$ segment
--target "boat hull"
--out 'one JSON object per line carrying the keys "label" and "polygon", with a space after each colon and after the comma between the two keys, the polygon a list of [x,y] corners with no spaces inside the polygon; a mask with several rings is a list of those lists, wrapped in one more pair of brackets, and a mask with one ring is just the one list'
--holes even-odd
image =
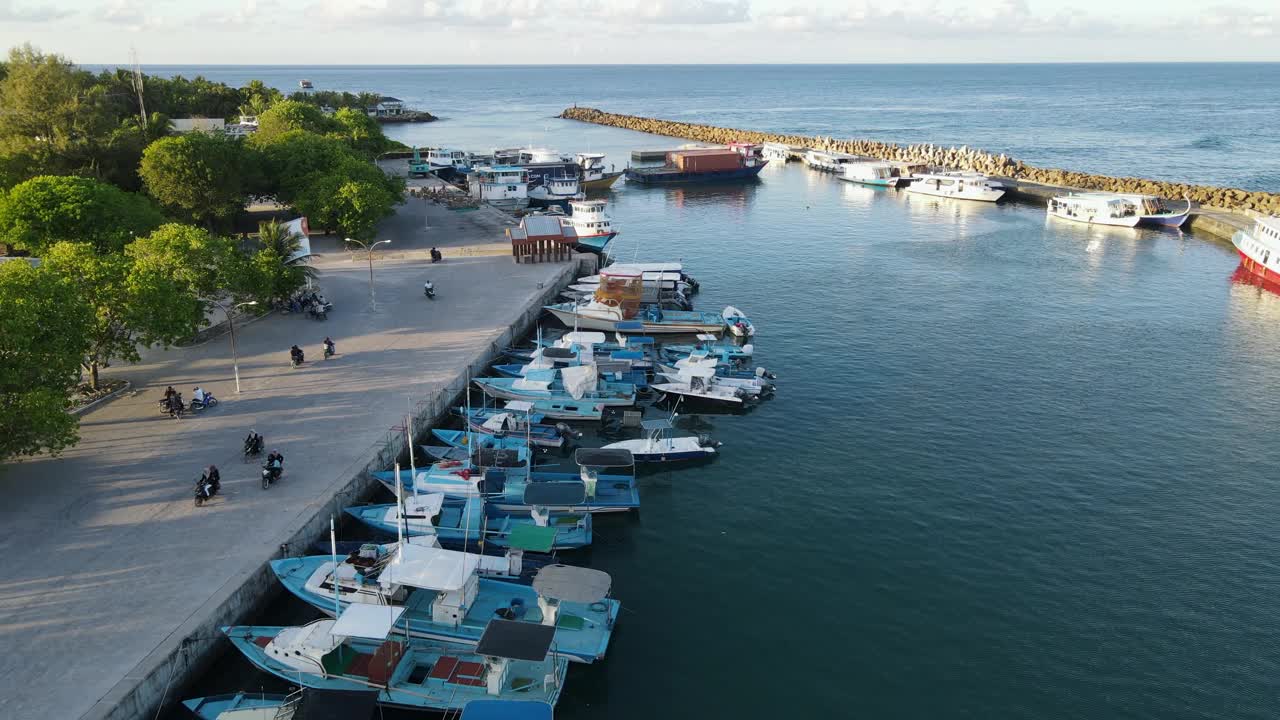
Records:
{"label": "boat hull", "polygon": [[[281,694],[241,692],[188,699],[183,701],[183,705],[195,716],[203,720],[217,720],[224,711],[243,711],[251,709],[277,709],[284,705],[288,696]],[[264,714],[264,718],[272,716]]]}
{"label": "boat hull", "polygon": [[588,236],[578,236],[576,245],[577,249],[593,252],[603,252],[605,248],[617,234],[616,231],[605,234]]}
{"label": "boat hull", "polygon": [[863,178],[852,178],[841,174],[839,179],[856,184],[878,187],[888,187],[897,188],[900,182],[901,178],[888,178],[884,179],[876,178],[867,179]]}
{"label": "boat hull", "polygon": [[758,165],[729,170],[699,173],[692,173],[673,171],[648,171],[631,169],[625,170],[625,176],[628,182],[647,185],[740,181],[755,179],[767,163],[762,163]]}
{"label": "boat hull", "polygon": [[1140,218],[1143,224],[1161,227],[1179,228],[1189,219],[1190,211],[1176,214],[1145,215]]}
{"label": "boat hull", "polygon": [[1005,190],[986,190],[979,192],[952,193],[945,191],[935,191],[917,183],[914,183],[907,188],[907,192],[918,195],[984,202],[996,202],[1004,196]]}
{"label": "boat hull", "polygon": [[578,314],[562,308],[548,307],[546,309],[550,312],[567,327],[572,328],[576,327],[580,330],[599,330],[612,332],[637,333],[645,335],[660,334],[722,334],[726,327],[723,321],[714,324],[701,322],[675,323],[654,323],[642,321],[643,329],[635,330],[627,329],[619,330],[618,321]]}
{"label": "boat hull", "polygon": [[617,181],[623,175],[623,171],[618,171],[614,172],[606,173],[600,178],[581,181],[580,185],[583,191],[588,192],[604,192],[610,190]]}
{"label": "boat hull", "polygon": [[[590,523],[590,514],[585,514],[585,522],[572,525],[558,523],[554,512],[551,521],[558,531],[552,550],[575,550],[587,547],[592,543],[592,529]],[[348,508],[344,511],[372,529],[388,535],[397,535],[396,522],[387,519],[395,514],[386,512],[395,505],[367,505]],[[428,530],[415,524],[410,517],[405,535],[412,536],[435,534],[442,544],[465,542],[474,543],[482,537],[480,525],[464,529],[457,527],[433,527]],[[509,548],[508,534],[516,525],[533,523],[531,519],[510,517],[506,518],[488,518],[484,542],[499,548]]]}
{"label": "boat hull", "polygon": [[1090,225],[1101,225],[1119,227],[1126,227],[1133,228],[1143,219],[1138,215],[1120,218],[1079,215],[1068,215],[1060,212],[1048,211],[1050,217],[1058,218],[1063,220]]}
{"label": "boat hull", "polygon": [[[490,378],[479,378],[472,381],[488,396],[505,400],[551,402],[571,402],[575,400],[566,393],[555,393],[539,391],[523,391],[501,384],[492,382]],[[581,402],[588,405],[599,405],[609,407],[629,407],[635,404],[635,397],[633,393],[629,396],[611,397],[584,397]],[[544,409],[539,411],[551,418]]]}

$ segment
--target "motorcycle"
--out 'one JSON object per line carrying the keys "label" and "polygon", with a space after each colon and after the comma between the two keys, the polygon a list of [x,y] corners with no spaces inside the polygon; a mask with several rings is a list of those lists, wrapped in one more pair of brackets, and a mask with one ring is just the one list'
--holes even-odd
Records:
{"label": "motorcycle", "polygon": [[314,320],[322,321],[327,319],[327,313],[332,306],[330,303],[321,304],[316,303],[309,306],[307,313],[310,318]]}
{"label": "motorcycle", "polygon": [[442,261],[443,259],[442,253],[436,248],[432,248],[430,252],[431,262],[434,264]]}
{"label": "motorcycle", "polygon": [[194,397],[190,404],[189,409],[193,411],[199,411],[218,405],[218,400],[210,393],[206,391],[204,401],[202,402]]}
{"label": "motorcycle", "polygon": [[259,457],[262,453],[264,442],[259,435],[257,441],[252,443],[248,441],[245,442],[243,452],[243,461],[247,463],[251,459]]}
{"label": "motorcycle", "polygon": [[325,344],[323,352],[323,359],[327,359],[326,360],[336,354],[336,350],[334,344]]}
{"label": "motorcycle", "polygon": [[187,410],[182,401],[180,395],[175,395],[173,399],[160,399],[159,404],[160,414],[169,416],[175,419],[181,419],[182,414]]}
{"label": "motorcycle", "polygon": [[282,474],[282,465],[271,465],[269,464],[262,467],[262,486],[264,490],[269,488],[271,483],[279,480]]}
{"label": "motorcycle", "polygon": [[194,503],[196,507],[199,507],[216,495],[219,489],[219,483],[211,481],[207,478],[203,476],[196,481],[194,497]]}
{"label": "motorcycle", "polygon": [[435,300],[435,291],[433,285],[428,283],[424,285],[424,294],[428,299]]}
{"label": "motorcycle", "polygon": [[301,350],[295,353],[291,353],[291,365],[295,368],[304,362],[304,354]]}

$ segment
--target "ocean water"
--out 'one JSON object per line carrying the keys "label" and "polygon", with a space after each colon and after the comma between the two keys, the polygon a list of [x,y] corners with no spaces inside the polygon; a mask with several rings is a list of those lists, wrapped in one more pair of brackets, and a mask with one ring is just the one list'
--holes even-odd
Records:
{"label": "ocean water", "polygon": [[505,133],[493,143],[540,143],[549,118],[573,103],[616,112],[769,131],[977,147],[1046,167],[1280,191],[1280,64],[1222,64],[921,65],[488,67],[399,66],[373,67],[147,66],[146,73],[200,75],[239,85],[254,78],[291,92],[305,76],[319,89],[381,92],[450,120],[467,123],[484,116],[503,119]]}
{"label": "ocean water", "polygon": [[[848,184],[794,164],[768,166],[755,185],[648,189],[620,184],[609,200],[620,234],[612,251],[624,259],[680,259],[702,282],[699,309],[739,305],[758,326],[757,359],[779,375],[777,396],[747,415],[685,417],[724,442],[720,459],[705,467],[643,478],[640,514],[600,520],[587,562],[611,573],[624,610],[606,661],[573,669],[556,717],[589,719],[827,717],[1177,720],[1275,717],[1280,684],[1280,485],[1276,478],[1280,416],[1280,294],[1242,280],[1230,244],[1188,233],[1089,227],[1046,219],[1042,207],[937,200]],[[576,100],[612,109],[717,122],[836,134],[832,99],[860,118],[868,95],[802,86],[813,73],[839,69],[690,69],[658,76],[628,69],[245,69],[206,71],[221,80],[310,78],[320,87],[376,88],[443,114],[445,121],[394,129],[405,141],[480,148],[532,142],[569,151],[596,149],[623,165],[629,150],[672,143],[632,132],[553,120],[554,111]],[[1095,170],[1161,168],[1149,174],[1242,184],[1275,168],[1276,130],[1256,127],[1239,162],[1215,162],[1234,147],[1193,147],[1226,111],[1214,104],[1251,78],[1275,77],[1274,66],[1206,66],[1220,81],[1185,81],[1179,98],[1146,111],[1152,127],[1197,126],[1202,135],[1164,131],[1143,147],[1130,142],[1144,125],[1135,116],[1076,127],[1057,112],[1034,113],[1018,98],[1036,83],[1005,78],[984,87],[1000,117],[910,91],[882,104],[905,109],[880,127],[887,136],[993,146],[1001,138],[1023,159]],[[1105,73],[1195,76],[1187,67],[1071,68],[1009,69],[1010,75],[1073,76],[1077,99],[1057,98],[1066,113],[1114,90]],[[269,684],[231,655],[195,694]],[[953,122],[935,118],[938,137],[904,108],[952,106]],[[310,612],[285,600],[269,621],[303,621]],[[859,69],[855,72],[906,73],[926,89],[928,69]],[[1252,102],[1278,97],[1274,81],[1246,94]],[[1002,112],[1036,118],[1037,139]],[[1119,155],[1079,150],[1086,136]],[[794,98],[784,94],[783,72],[793,73]],[[737,73],[736,91],[714,82]],[[1180,155],[1154,149],[1186,141]]]}

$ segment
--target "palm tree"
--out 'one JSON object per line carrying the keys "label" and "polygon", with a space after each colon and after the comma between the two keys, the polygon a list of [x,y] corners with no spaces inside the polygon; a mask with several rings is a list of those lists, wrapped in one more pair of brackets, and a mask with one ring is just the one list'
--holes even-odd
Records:
{"label": "palm tree", "polygon": [[267,301],[283,301],[317,277],[317,271],[309,265],[309,256],[294,257],[301,249],[302,236],[276,220],[272,220],[259,223],[258,246],[254,263],[262,278],[260,293]]}

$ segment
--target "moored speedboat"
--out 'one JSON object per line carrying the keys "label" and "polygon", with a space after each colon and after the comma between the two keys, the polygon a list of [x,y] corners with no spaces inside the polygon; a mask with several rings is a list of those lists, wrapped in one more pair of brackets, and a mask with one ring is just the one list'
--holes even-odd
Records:
{"label": "moored speedboat", "polygon": [[907,192],[911,193],[958,199],[992,202],[998,201],[1005,193],[1002,185],[979,173],[967,172],[946,172],[942,173],[924,173],[915,176],[912,183],[907,187]]}
{"label": "moored speedboat", "polygon": [[755,333],[755,328],[745,313],[732,306],[728,306],[722,312],[722,316],[730,333],[737,337],[753,337]]}
{"label": "moored speedboat", "polygon": [[1137,204],[1130,197],[1108,193],[1081,193],[1052,197],[1047,207],[1048,216],[1089,224],[1130,227],[1135,227],[1142,219]]}
{"label": "moored speedboat", "polygon": [[468,426],[472,431],[487,435],[500,436],[511,436],[528,439],[535,445],[543,447],[562,447],[568,437],[580,437],[582,433],[576,433],[563,424],[554,425],[542,423],[546,415],[530,411],[529,413],[517,412],[511,409],[485,408],[474,408],[468,413],[466,408],[454,408],[455,414],[461,415],[468,422]]}
{"label": "moored speedboat", "polygon": [[277,712],[288,703],[297,698],[282,694],[240,692],[187,699],[182,704],[195,716],[201,720],[274,720],[277,716]]}
{"label": "moored speedboat", "polygon": [[1272,283],[1280,282],[1280,217],[1258,217],[1250,229],[1236,231],[1231,239],[1241,258],[1241,266],[1247,271]]}
{"label": "moored speedboat", "polygon": [[396,632],[404,608],[353,604],[336,619],[322,619],[301,627],[239,626],[221,628],[237,649],[257,668],[307,688],[347,690],[377,689],[380,705],[419,710],[461,710],[470,700],[490,698],[537,699],[553,705],[560,696],[569,660],[550,654],[556,628],[507,620],[491,620],[473,651],[453,644],[404,637]]}
{"label": "moored speedboat", "polygon": [[490,619],[500,615],[514,621],[539,624],[550,620],[556,626],[553,649],[577,662],[592,662],[605,656],[621,604],[608,596],[611,579],[602,571],[560,566],[545,566],[538,573],[550,572],[596,591],[587,602],[560,602],[558,597],[547,597],[531,586],[482,577],[479,571],[483,556],[404,542],[373,558],[354,557],[338,558],[336,573],[333,555],[321,555],[273,560],[271,566],[281,584],[297,597],[330,616],[353,605],[389,606],[406,609],[400,623],[410,637],[473,646],[480,640]]}
{"label": "moored speedboat", "polygon": [[750,395],[742,388],[731,388],[714,382],[715,374],[714,369],[703,367],[687,367],[673,380],[668,382],[654,383],[650,386],[655,390],[669,396],[677,396],[685,399],[738,407],[744,406],[750,400]]}
{"label": "moored speedboat", "polygon": [[869,161],[855,161],[845,165],[842,172],[839,176],[842,180],[866,185],[888,187],[897,187],[903,180],[898,166],[893,163]]}
{"label": "moored speedboat", "polygon": [[671,420],[663,419],[641,420],[641,427],[645,434],[643,438],[619,441],[605,445],[602,450],[625,450],[630,452],[637,463],[668,463],[707,459],[715,456],[720,443],[705,435],[672,437],[669,433],[673,428]]}
{"label": "moored speedboat", "polygon": [[634,404],[636,399],[636,389],[634,384],[600,381],[596,367],[592,364],[551,370],[539,370],[527,373],[522,378],[476,378],[472,381],[490,397],[507,400],[523,400],[533,402],[578,401],[609,406],[629,406]]}
{"label": "moored speedboat", "polygon": [[553,513],[537,510],[529,512],[507,512],[485,506],[481,498],[450,499],[439,493],[404,498],[402,512],[398,503],[358,506],[344,509],[347,513],[369,527],[393,536],[401,529],[406,536],[435,535],[442,545],[473,543],[483,538],[486,543],[501,548],[525,544],[524,535],[538,534],[550,537],[549,550],[569,550],[582,548],[591,544],[592,534],[591,514],[587,513]]}

